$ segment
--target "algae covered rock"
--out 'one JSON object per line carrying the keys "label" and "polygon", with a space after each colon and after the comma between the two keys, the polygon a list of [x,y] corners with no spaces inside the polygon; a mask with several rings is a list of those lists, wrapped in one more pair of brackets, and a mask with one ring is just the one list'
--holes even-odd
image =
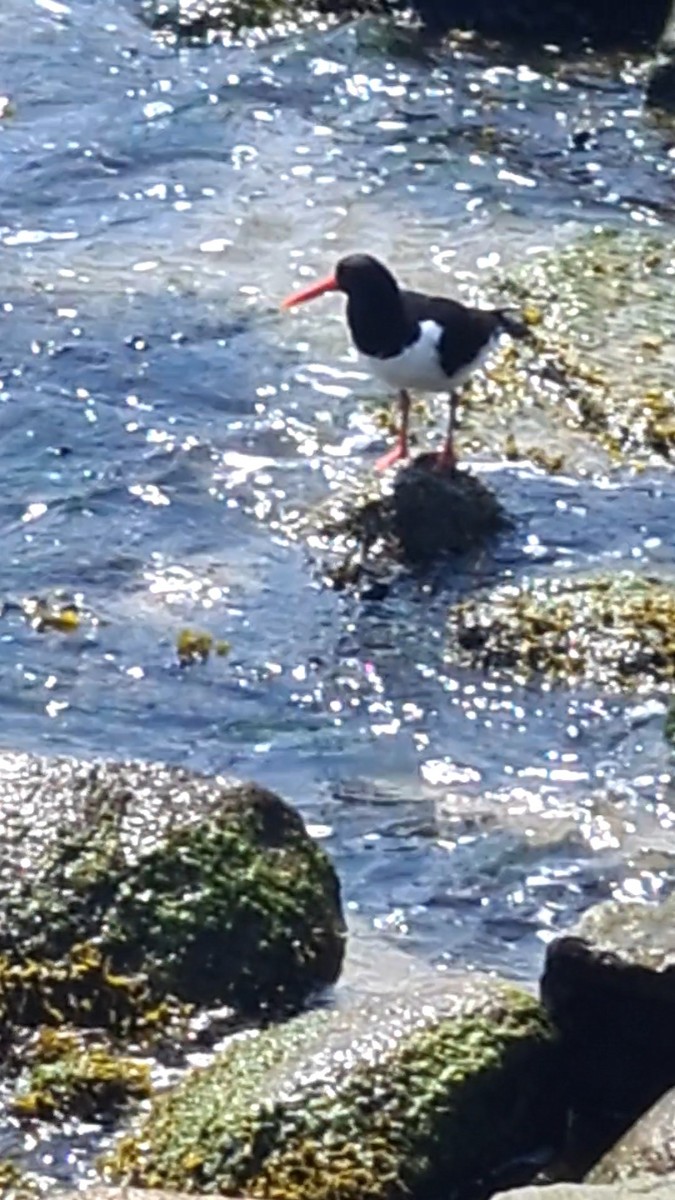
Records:
{"label": "algae covered rock", "polygon": [[65,1014],[73,1023],[118,1024],[113,1004],[109,1022],[101,997],[122,982],[146,1013],[169,995],[190,1003],[227,1003],[245,1012],[280,1011],[298,1003],[314,988],[336,980],[343,956],[344,932],[337,877],[326,855],[307,833],[299,815],[274,794],[253,784],[228,785],[224,780],[158,764],[94,764],[5,754],[0,760],[0,791],[6,835],[0,858],[0,1000],[16,1022],[59,1022]]}
{"label": "algae covered rock", "polygon": [[157,1099],[147,1121],[117,1145],[106,1167],[112,1176],[139,1185],[268,1197],[272,1200],[379,1200],[453,1193],[455,1188],[486,1177],[504,1163],[550,1143],[560,1131],[556,1044],[541,1008],[529,994],[486,978],[469,976],[395,997],[374,997],[352,1009],[315,1011],[258,1034],[239,1036],[211,1066],[190,1073],[173,1091]]}
{"label": "algae covered rock", "polygon": [[613,1146],[590,1173],[589,1182],[598,1183],[610,1183],[640,1177],[669,1178],[675,1195],[675,1090],[671,1089]]}
{"label": "algae covered rock", "polygon": [[422,567],[443,555],[465,553],[478,548],[509,524],[508,519],[496,497],[478,477],[465,470],[437,471],[435,454],[424,453],[417,456],[396,472],[393,482],[372,477],[364,484],[362,480],[332,496],[319,511],[304,518],[295,529],[326,554],[328,563],[327,574],[336,587],[361,582],[390,581],[398,566]]}
{"label": "algae covered rock", "polygon": [[668,1088],[675,1086],[675,897],[656,905],[608,902],[590,909],[570,932],[549,944],[541,985],[542,997],[553,1022],[563,1035],[576,1137],[582,1153],[592,1162]]}
{"label": "algae covered rock", "polygon": [[675,446],[675,314],[672,304],[672,279],[675,268],[675,241],[641,232],[602,231],[584,235],[564,247],[532,255],[520,266],[495,280],[495,287],[530,315],[531,339],[504,347],[485,371],[475,374],[463,394],[463,440],[478,449],[511,455],[514,431],[517,451],[539,463],[553,452],[552,465],[590,473],[603,473],[615,466],[671,463]]}
{"label": "algae covered rock", "polygon": [[523,682],[537,677],[549,684],[594,684],[610,690],[647,690],[658,686],[667,687],[675,676],[675,586],[630,572],[615,575],[551,577],[529,580],[522,584],[501,584],[487,595],[472,597],[454,606],[450,611],[447,659],[497,674],[507,672]]}

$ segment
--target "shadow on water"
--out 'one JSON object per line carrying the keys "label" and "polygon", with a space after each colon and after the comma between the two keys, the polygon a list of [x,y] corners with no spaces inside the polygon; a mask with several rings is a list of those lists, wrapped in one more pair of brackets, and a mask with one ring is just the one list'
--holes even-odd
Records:
{"label": "shadow on water", "polygon": [[[655,896],[670,888],[675,873],[670,768],[661,735],[663,696],[615,698],[498,683],[444,664],[445,620],[452,595],[503,579],[588,565],[637,565],[672,574],[674,483],[669,470],[599,479],[556,478],[517,463],[476,463],[515,521],[484,558],[404,581],[379,603],[325,590],[305,547],[284,538],[279,515],[324,498],[340,470],[369,469],[383,442],[371,415],[377,396],[346,353],[340,305],[331,301],[286,318],[275,307],[291,286],[357,247],[383,255],[409,281],[491,299],[492,272],[598,224],[663,231],[671,217],[675,160],[672,135],[640,111],[640,69],[631,63],[494,63],[475,46],[397,55],[372,19],[247,45],[171,49],[154,41],[129,4],[93,0],[86,6],[5,0],[0,15],[0,79],[17,112],[0,125],[0,529],[4,551],[3,598],[10,602],[0,622],[0,709],[5,745],[37,751],[160,758],[257,777],[292,798],[337,860],[350,910],[441,967],[460,961],[532,978],[550,934],[592,901],[608,895]],[[30,595],[75,599],[84,614],[75,633],[36,632],[19,608]],[[191,624],[232,642],[232,655],[183,669],[177,663],[175,636]]]}

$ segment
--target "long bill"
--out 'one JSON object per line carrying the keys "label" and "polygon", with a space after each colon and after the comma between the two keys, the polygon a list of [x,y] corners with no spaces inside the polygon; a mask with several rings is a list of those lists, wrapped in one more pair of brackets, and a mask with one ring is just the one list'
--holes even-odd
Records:
{"label": "long bill", "polygon": [[319,281],[286,297],[281,304],[281,309],[286,309],[305,302],[320,296],[328,292],[338,290],[337,280],[333,274]]}

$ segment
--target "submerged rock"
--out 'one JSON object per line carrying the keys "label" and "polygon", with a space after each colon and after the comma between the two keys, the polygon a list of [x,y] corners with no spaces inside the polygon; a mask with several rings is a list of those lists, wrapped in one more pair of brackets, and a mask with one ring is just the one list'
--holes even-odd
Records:
{"label": "submerged rock", "polygon": [[671,1089],[613,1146],[595,1167],[589,1177],[589,1182],[600,1183],[618,1182],[639,1177],[669,1178],[675,1196],[675,1090]]}
{"label": "submerged rock", "polygon": [[372,998],[351,1010],[313,1011],[276,1028],[232,1042],[211,1067],[191,1072],[172,1092],[158,1098],[147,1120],[116,1146],[106,1167],[113,1176],[136,1184],[264,1196],[271,1200],[410,1200],[427,1195],[446,1194],[485,1178],[502,1165],[552,1142],[558,1135],[561,1112],[557,1081],[558,1066],[556,1042],[536,1000],[521,991],[484,977],[467,976],[393,998]]}
{"label": "submerged rock", "polygon": [[546,1008],[563,1037],[574,1116],[574,1143],[580,1161],[592,1162],[668,1088],[675,1086],[675,897],[657,905],[609,902],[590,909],[570,933],[553,941],[548,949],[541,989]]}
{"label": "submerged rock", "polygon": [[447,659],[490,672],[507,672],[523,682],[538,677],[550,684],[594,683],[610,690],[647,689],[658,686],[668,686],[675,676],[675,588],[664,582],[627,572],[611,576],[575,576],[534,579],[520,585],[502,584],[485,596],[470,597],[450,610]]}
{"label": "submerged rock", "polygon": [[29,1024],[67,1019],[76,1024],[115,1026],[151,1017],[167,996],[195,1004],[226,1003],[243,1012],[281,1011],[300,1003],[312,989],[336,980],[343,956],[344,932],[337,876],[321,848],[308,835],[299,815],[274,794],[253,784],[228,785],[224,780],[158,764],[116,763],[95,764],[8,754],[0,757],[0,784],[5,838],[0,863],[0,1005],[13,1022]]}

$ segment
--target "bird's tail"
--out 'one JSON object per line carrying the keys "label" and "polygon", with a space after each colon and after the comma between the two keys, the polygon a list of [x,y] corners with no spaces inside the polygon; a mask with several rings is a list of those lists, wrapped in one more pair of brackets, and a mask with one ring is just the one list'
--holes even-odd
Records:
{"label": "bird's tail", "polygon": [[516,309],[502,308],[495,310],[495,315],[497,319],[499,328],[510,335],[512,338],[520,340],[532,338],[532,332],[528,324],[523,320],[509,314],[520,311]]}

